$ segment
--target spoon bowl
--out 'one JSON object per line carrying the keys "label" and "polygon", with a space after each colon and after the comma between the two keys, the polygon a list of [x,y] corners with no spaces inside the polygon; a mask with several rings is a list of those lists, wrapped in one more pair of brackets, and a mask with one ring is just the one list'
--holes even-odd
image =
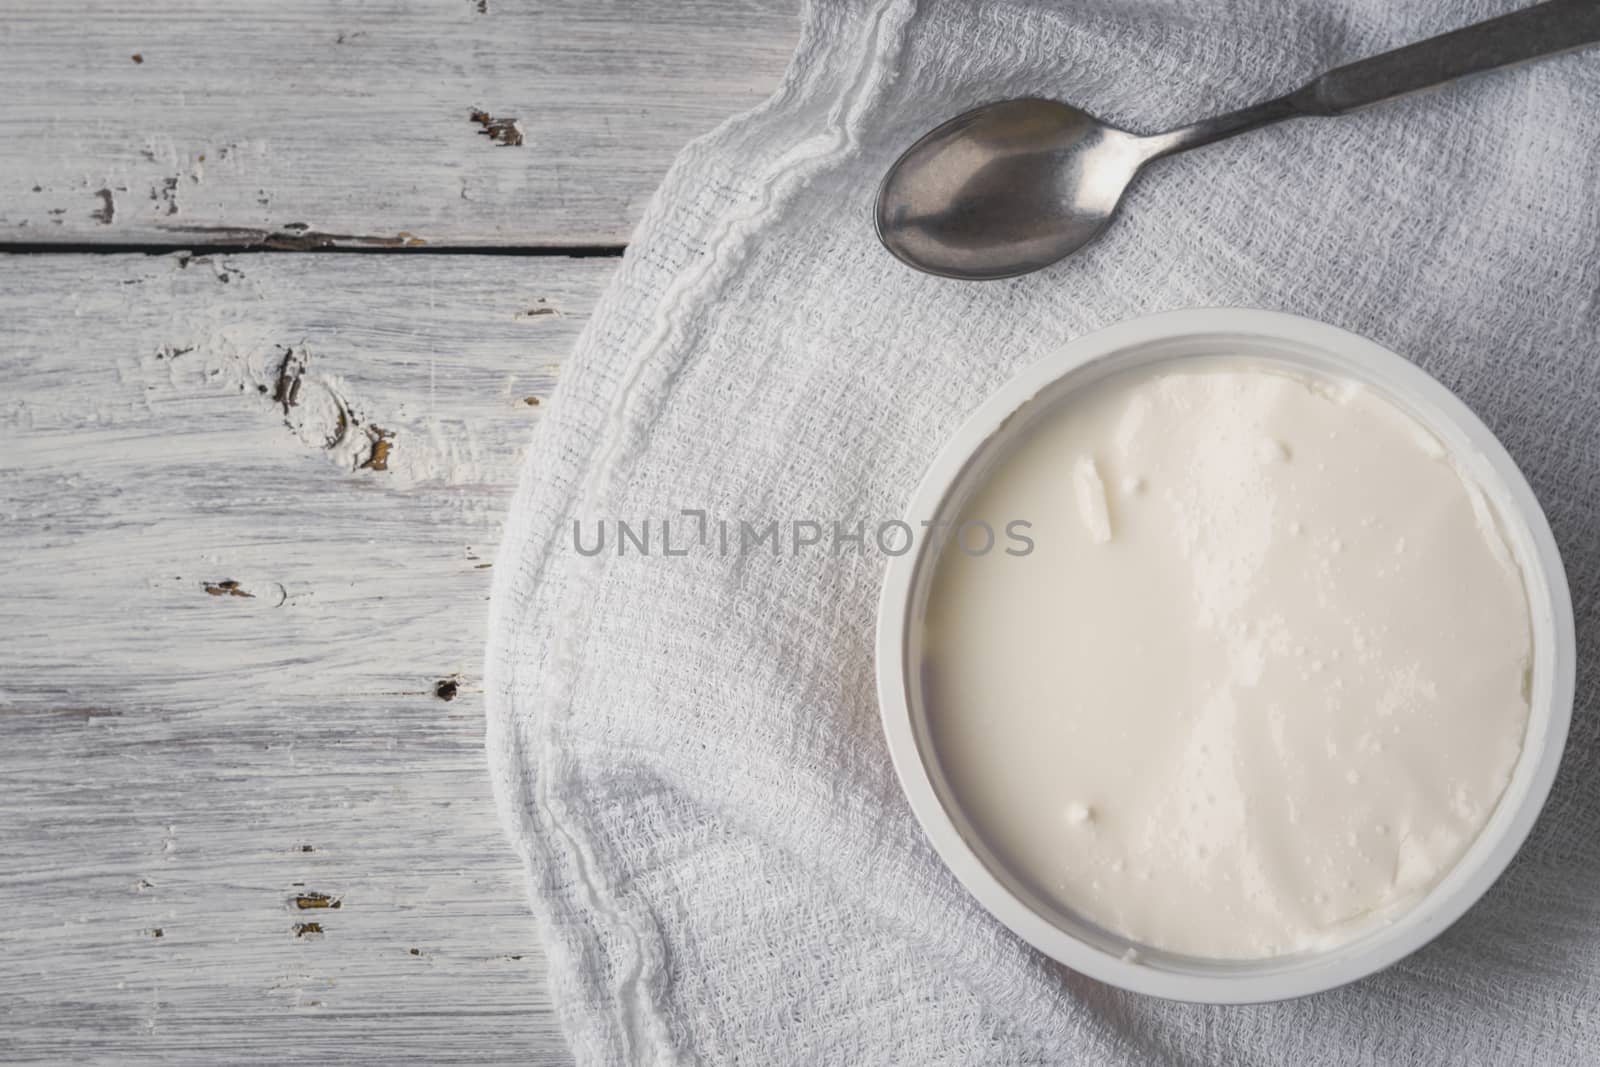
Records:
{"label": "spoon bowl", "polygon": [[1030,272],[1053,263],[1095,239],[1111,220],[1127,185],[1152,152],[1144,139],[1106,124],[1078,108],[1041,98],[1003,100],[971,110],[932,130],[907,150],[890,170],[879,189],[875,217],[878,235],[890,252],[909,265],[934,274],[963,279],[997,279]]}

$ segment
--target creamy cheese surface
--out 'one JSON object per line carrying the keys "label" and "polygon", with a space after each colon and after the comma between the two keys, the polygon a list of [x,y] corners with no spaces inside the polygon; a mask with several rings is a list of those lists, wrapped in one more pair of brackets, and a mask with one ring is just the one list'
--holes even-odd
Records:
{"label": "creamy cheese surface", "polygon": [[1486,500],[1424,427],[1371,389],[1259,361],[1223,359],[1174,363],[1115,375],[1065,398],[991,471],[962,514],[998,528],[1015,519],[1030,522],[1031,553],[969,555],[948,544],[933,574],[924,626],[925,700],[935,754],[960,811],[1013,877],[1070,912],[1149,947],[1215,958],[1258,958],[1336,944],[1410,905],[1444,876],[1483,827],[1510,779],[1528,720],[1532,630],[1522,574]]}

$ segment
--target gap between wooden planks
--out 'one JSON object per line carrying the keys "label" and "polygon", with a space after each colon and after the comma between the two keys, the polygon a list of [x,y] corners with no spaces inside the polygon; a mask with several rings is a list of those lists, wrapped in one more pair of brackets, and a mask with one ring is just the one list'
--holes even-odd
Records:
{"label": "gap between wooden planks", "polygon": [[495,540],[532,429],[614,260],[354,256],[334,255],[0,256],[0,730],[0,888],[8,907],[0,935],[0,1058],[165,1063],[287,1059],[349,1063],[565,1061],[518,866],[495,817],[484,764],[479,669]]}

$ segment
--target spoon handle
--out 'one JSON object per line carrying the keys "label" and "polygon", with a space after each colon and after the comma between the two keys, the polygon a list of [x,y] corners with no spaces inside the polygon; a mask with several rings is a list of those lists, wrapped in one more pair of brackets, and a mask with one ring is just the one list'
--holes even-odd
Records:
{"label": "spoon handle", "polygon": [[1535,59],[1600,42],[1600,0],[1551,0],[1335,69],[1313,81],[1289,97],[1299,114],[1336,115],[1447,83],[1469,75]]}
{"label": "spoon handle", "polygon": [[1541,3],[1329,71],[1293,93],[1146,139],[1153,158],[1177,153],[1291,117],[1338,115],[1450,82],[1465,76],[1600,43],[1600,0],[1547,0]]}

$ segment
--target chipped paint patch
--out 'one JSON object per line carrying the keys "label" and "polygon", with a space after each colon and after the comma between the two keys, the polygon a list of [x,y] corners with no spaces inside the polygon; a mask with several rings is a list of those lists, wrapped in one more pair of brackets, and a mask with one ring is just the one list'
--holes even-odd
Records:
{"label": "chipped paint patch", "polygon": [[115,217],[115,203],[114,196],[110,188],[103,187],[94,194],[101,199],[101,207],[90,213],[90,218],[102,225],[111,225]]}
{"label": "chipped paint patch", "polygon": [[293,348],[286,347],[273,385],[272,401],[280,406],[287,417],[297,405],[305,371],[306,356],[303,349],[297,353]]}
{"label": "chipped paint patch", "polygon": [[202,584],[205,592],[214,597],[228,596],[242,598],[254,598],[254,594],[242,589],[239,582],[230,579],[217,582],[207,582]]}
{"label": "chipped paint patch", "polygon": [[179,208],[177,192],[180,180],[176,176],[164,178],[159,185],[150,188],[150,200],[154,202],[156,214],[161,215],[172,216],[178,214]]}
{"label": "chipped paint patch", "polygon": [[366,459],[360,463],[358,469],[366,469],[376,471],[388,471],[390,455],[393,447],[394,432],[370,424],[365,429],[370,445],[370,451]]}
{"label": "chipped paint patch", "polygon": [[510,147],[523,146],[525,138],[518,121],[515,117],[495,117],[482,109],[471,109],[469,116],[470,121],[479,125],[479,133],[490,138],[497,146]]}

